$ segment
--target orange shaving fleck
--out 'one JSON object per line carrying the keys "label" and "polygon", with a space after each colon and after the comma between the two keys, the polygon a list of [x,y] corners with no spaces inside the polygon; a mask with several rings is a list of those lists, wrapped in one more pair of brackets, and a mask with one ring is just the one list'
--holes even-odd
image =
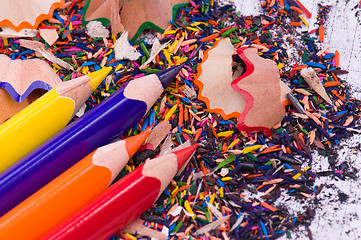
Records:
{"label": "orange shaving fleck", "polygon": [[261,176],[263,176],[263,174],[254,174],[252,175],[248,175],[247,178],[255,178]]}
{"label": "orange shaving fleck", "polygon": [[339,53],[336,49],[335,54],[335,66],[338,67],[339,67]]}
{"label": "orange shaving fleck", "polygon": [[294,6],[290,6],[290,7],[292,10],[297,12],[302,15],[303,13],[303,11],[299,8]]}
{"label": "orange shaving fleck", "polygon": [[264,154],[280,150],[282,150],[281,146],[280,148],[279,145],[274,145],[272,146],[267,148],[261,152],[260,153],[260,154]]}
{"label": "orange shaving fleck", "polygon": [[340,82],[336,81],[328,81],[330,82],[325,82],[323,85],[325,88],[339,86],[340,84]]}
{"label": "orange shaving fleck", "polygon": [[204,174],[208,174],[208,171],[205,167],[202,161],[200,161],[199,164],[201,169]]}
{"label": "orange shaving fleck", "polygon": [[294,70],[299,71],[297,70],[301,70],[306,67],[306,65],[302,65],[302,66],[295,67]]}
{"label": "orange shaving fleck", "polygon": [[188,109],[186,106],[184,109],[184,120],[186,123],[189,119],[189,114]]}
{"label": "orange shaving fleck", "polygon": [[194,44],[190,46],[186,51],[187,53],[191,51],[195,48],[195,45]]}
{"label": "orange shaving fleck", "polygon": [[248,20],[243,21],[246,23],[244,24],[250,25],[248,26],[252,25],[252,21]]}
{"label": "orange shaving fleck", "polygon": [[219,140],[219,139],[216,132],[214,128],[210,123],[209,126],[212,130],[212,132],[216,139]]}
{"label": "orange shaving fleck", "polygon": [[335,80],[336,81],[338,82],[338,79],[336,75],[332,72],[331,73],[331,74]]}
{"label": "orange shaving fleck", "polygon": [[71,34],[68,34],[67,37],[68,40],[71,41],[72,41],[72,39]]}
{"label": "orange shaving fleck", "polygon": [[318,30],[319,38],[320,42],[323,42],[324,40],[325,29],[324,29],[323,25],[320,25],[319,29]]}
{"label": "orange shaving fleck", "polygon": [[218,230],[222,231],[226,231],[230,229],[223,227],[219,227]]}
{"label": "orange shaving fleck", "polygon": [[217,33],[210,35],[199,40],[202,42],[205,42],[213,40],[219,36],[219,34]]}
{"label": "orange shaving fleck", "polygon": [[208,20],[208,23],[214,26],[217,25],[217,22],[213,20]]}
{"label": "orange shaving fleck", "polygon": [[195,141],[199,141],[198,140],[202,132],[202,128],[198,128],[200,129],[197,129],[194,139]]}
{"label": "orange shaving fleck", "polygon": [[298,135],[302,142],[305,144],[304,138],[302,133],[298,133]]}
{"label": "orange shaving fleck", "polygon": [[278,211],[278,209],[272,206],[265,202],[261,202],[261,205],[266,208],[274,212],[277,211]]}
{"label": "orange shaving fleck", "polygon": [[178,126],[181,127],[183,126],[183,104],[179,104],[179,115]]}
{"label": "orange shaving fleck", "polygon": [[170,109],[169,108],[165,108],[164,113],[162,117],[163,120],[167,114],[168,113]]}
{"label": "orange shaving fleck", "polygon": [[202,107],[203,106],[196,105],[192,106],[197,109],[201,109]]}
{"label": "orange shaving fleck", "polygon": [[331,93],[332,93],[336,96],[342,101],[345,102],[345,97],[340,95],[334,88],[332,91],[331,89]]}
{"label": "orange shaving fleck", "polygon": [[180,192],[190,187],[192,185],[184,185],[184,186],[180,188],[175,192],[172,194],[172,197],[174,197]]}
{"label": "orange shaving fleck", "polygon": [[256,188],[257,191],[265,185],[262,184],[260,185]]}
{"label": "orange shaving fleck", "polygon": [[128,74],[130,75],[127,75],[117,81],[116,84],[122,83],[126,81],[128,78],[132,76],[132,74]]}
{"label": "orange shaving fleck", "polygon": [[290,22],[291,27],[292,26],[296,26],[297,27],[301,26],[301,22]]}
{"label": "orange shaving fleck", "polygon": [[228,150],[228,147],[226,143],[223,143],[222,147],[222,151],[224,151]]}

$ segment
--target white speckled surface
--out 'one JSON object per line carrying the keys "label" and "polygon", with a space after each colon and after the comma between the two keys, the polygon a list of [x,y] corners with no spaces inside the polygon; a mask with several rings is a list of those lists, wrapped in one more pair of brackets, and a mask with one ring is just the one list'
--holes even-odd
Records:
{"label": "white speckled surface", "polygon": [[[318,196],[319,202],[318,206],[315,210],[316,214],[315,218],[309,228],[312,234],[312,239],[317,240],[352,240],[361,239],[361,179],[342,181],[338,179],[330,177],[321,177],[316,180],[315,186],[326,184],[322,191]],[[332,51],[338,50],[340,54],[340,67],[350,73],[340,76],[352,85],[353,93],[356,98],[361,99],[361,8],[355,9],[356,4],[360,4],[360,0],[300,0],[303,5],[312,13],[311,19],[305,19],[310,25],[309,30],[315,29],[316,18],[318,11],[318,4],[328,5],[332,5],[325,27],[326,31],[325,36],[324,46],[329,45],[329,49]],[[343,141],[337,150],[339,155],[338,161],[345,161],[350,165],[360,170],[361,168],[361,154],[360,149],[361,139],[361,135],[357,134],[350,139]],[[260,1],[238,0],[233,1],[242,15],[256,15],[261,13]],[[314,155],[313,170],[318,171],[330,170],[327,158],[318,155]],[[290,234],[290,238],[284,236],[280,239],[290,239],[305,240],[310,239],[305,227],[301,227]],[[295,204],[295,201],[285,201],[287,197],[278,200],[287,205],[291,212],[305,211],[301,209],[305,207],[310,203],[304,204]],[[340,192],[346,194],[348,197],[346,201],[342,202],[339,196]],[[361,178],[361,174],[359,172],[357,177]],[[359,16],[354,15],[359,11]]]}

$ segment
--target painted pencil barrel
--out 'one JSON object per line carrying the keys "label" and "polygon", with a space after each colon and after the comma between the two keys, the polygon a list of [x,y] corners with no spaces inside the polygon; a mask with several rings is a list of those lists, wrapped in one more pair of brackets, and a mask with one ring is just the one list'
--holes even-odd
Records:
{"label": "painted pencil barrel", "polygon": [[22,158],[66,126],[75,113],[106,76],[110,72],[111,68],[103,68],[103,69],[89,74],[60,84],[42,96],[27,107],[4,123],[0,127],[0,173]]}
{"label": "painted pencil barrel", "polygon": [[[84,197],[92,198],[106,189],[108,183],[110,178],[110,171],[104,168],[97,166],[96,167],[91,165],[92,158],[92,154],[86,157],[86,161],[82,161],[82,165],[79,169],[66,173],[71,177],[77,179],[76,184],[72,183],[71,186],[64,189],[66,182],[55,179],[48,184],[55,185],[59,189],[51,189],[54,187],[46,185],[0,218],[0,239],[9,239],[9,237],[16,239],[20,239],[25,236],[28,239],[37,239],[43,231],[54,226],[53,221],[56,219],[64,219],[64,213],[78,208],[77,203],[83,202],[85,201]],[[89,179],[89,174],[93,175],[93,180],[103,174],[108,174],[108,179],[104,177],[96,180],[94,186],[92,181],[87,184],[83,184]],[[72,197],[77,190],[80,193],[85,193],[79,195],[80,199]],[[86,169],[87,168],[87,174],[82,174],[79,178],[79,174]],[[24,204],[28,205],[24,208],[23,208]],[[59,192],[62,198],[59,198]],[[35,205],[39,203],[39,207]],[[106,172],[99,172],[103,170]],[[40,196],[46,198],[39,198]],[[52,208],[54,205],[56,208]]]}
{"label": "painted pencil barrel", "polygon": [[72,116],[75,104],[72,99],[65,97],[61,97],[55,88],[46,93],[42,98],[40,98],[0,126],[0,172],[2,172],[15,162],[23,157],[60,130],[60,129],[64,128]]}
{"label": "painted pencil barrel", "polygon": [[119,136],[139,122],[164,90],[164,88],[178,73],[182,66],[177,66],[170,69],[133,80],[125,87],[119,90],[80,118],[67,126],[61,131],[1,174],[0,179],[0,215],[4,214],[77,162],[98,147],[107,144]]}
{"label": "painted pencil barrel", "polygon": [[99,148],[74,165],[69,169],[22,202],[6,214],[0,218],[0,239],[22,239],[25,235],[27,240],[35,240],[39,238],[77,210],[79,209],[98,195],[103,192],[119,173],[131,157],[146,139],[150,131],[116,142],[115,142]]}

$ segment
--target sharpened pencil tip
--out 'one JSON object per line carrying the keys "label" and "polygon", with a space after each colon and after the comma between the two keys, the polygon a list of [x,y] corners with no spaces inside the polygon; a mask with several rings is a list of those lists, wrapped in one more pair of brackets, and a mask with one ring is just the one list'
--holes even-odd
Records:
{"label": "sharpened pencil tip", "polygon": [[168,88],[167,87],[170,83],[176,76],[183,67],[186,64],[184,63],[181,64],[162,71],[155,73],[158,77],[164,89]]}
{"label": "sharpened pencil tip", "polygon": [[178,171],[177,169],[178,173],[188,161],[191,157],[195,151],[198,146],[198,144],[195,144],[186,148],[184,148],[174,152],[172,153],[176,154],[178,163]]}
{"label": "sharpened pencil tip", "polygon": [[126,143],[126,148],[130,159],[135,153],[136,153],[139,148],[144,142],[150,134],[153,131],[149,130],[147,131],[142,132],[139,134],[125,139]]}
{"label": "sharpened pencil tip", "polygon": [[100,84],[106,77],[112,69],[112,67],[103,67],[103,68],[99,70],[86,75],[87,76],[91,78],[89,81],[89,84],[90,82],[92,88],[91,90],[93,93]]}

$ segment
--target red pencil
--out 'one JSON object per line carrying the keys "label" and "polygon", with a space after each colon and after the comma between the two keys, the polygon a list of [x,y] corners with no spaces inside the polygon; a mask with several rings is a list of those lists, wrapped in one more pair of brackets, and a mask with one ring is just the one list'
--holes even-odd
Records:
{"label": "red pencil", "polygon": [[126,226],[141,216],[141,214],[150,208],[169,183],[191,157],[198,145],[196,144],[191,146],[157,158],[149,160],[121,179],[92,201],[45,235],[40,239],[66,240],[82,239],[93,240],[107,239]]}

